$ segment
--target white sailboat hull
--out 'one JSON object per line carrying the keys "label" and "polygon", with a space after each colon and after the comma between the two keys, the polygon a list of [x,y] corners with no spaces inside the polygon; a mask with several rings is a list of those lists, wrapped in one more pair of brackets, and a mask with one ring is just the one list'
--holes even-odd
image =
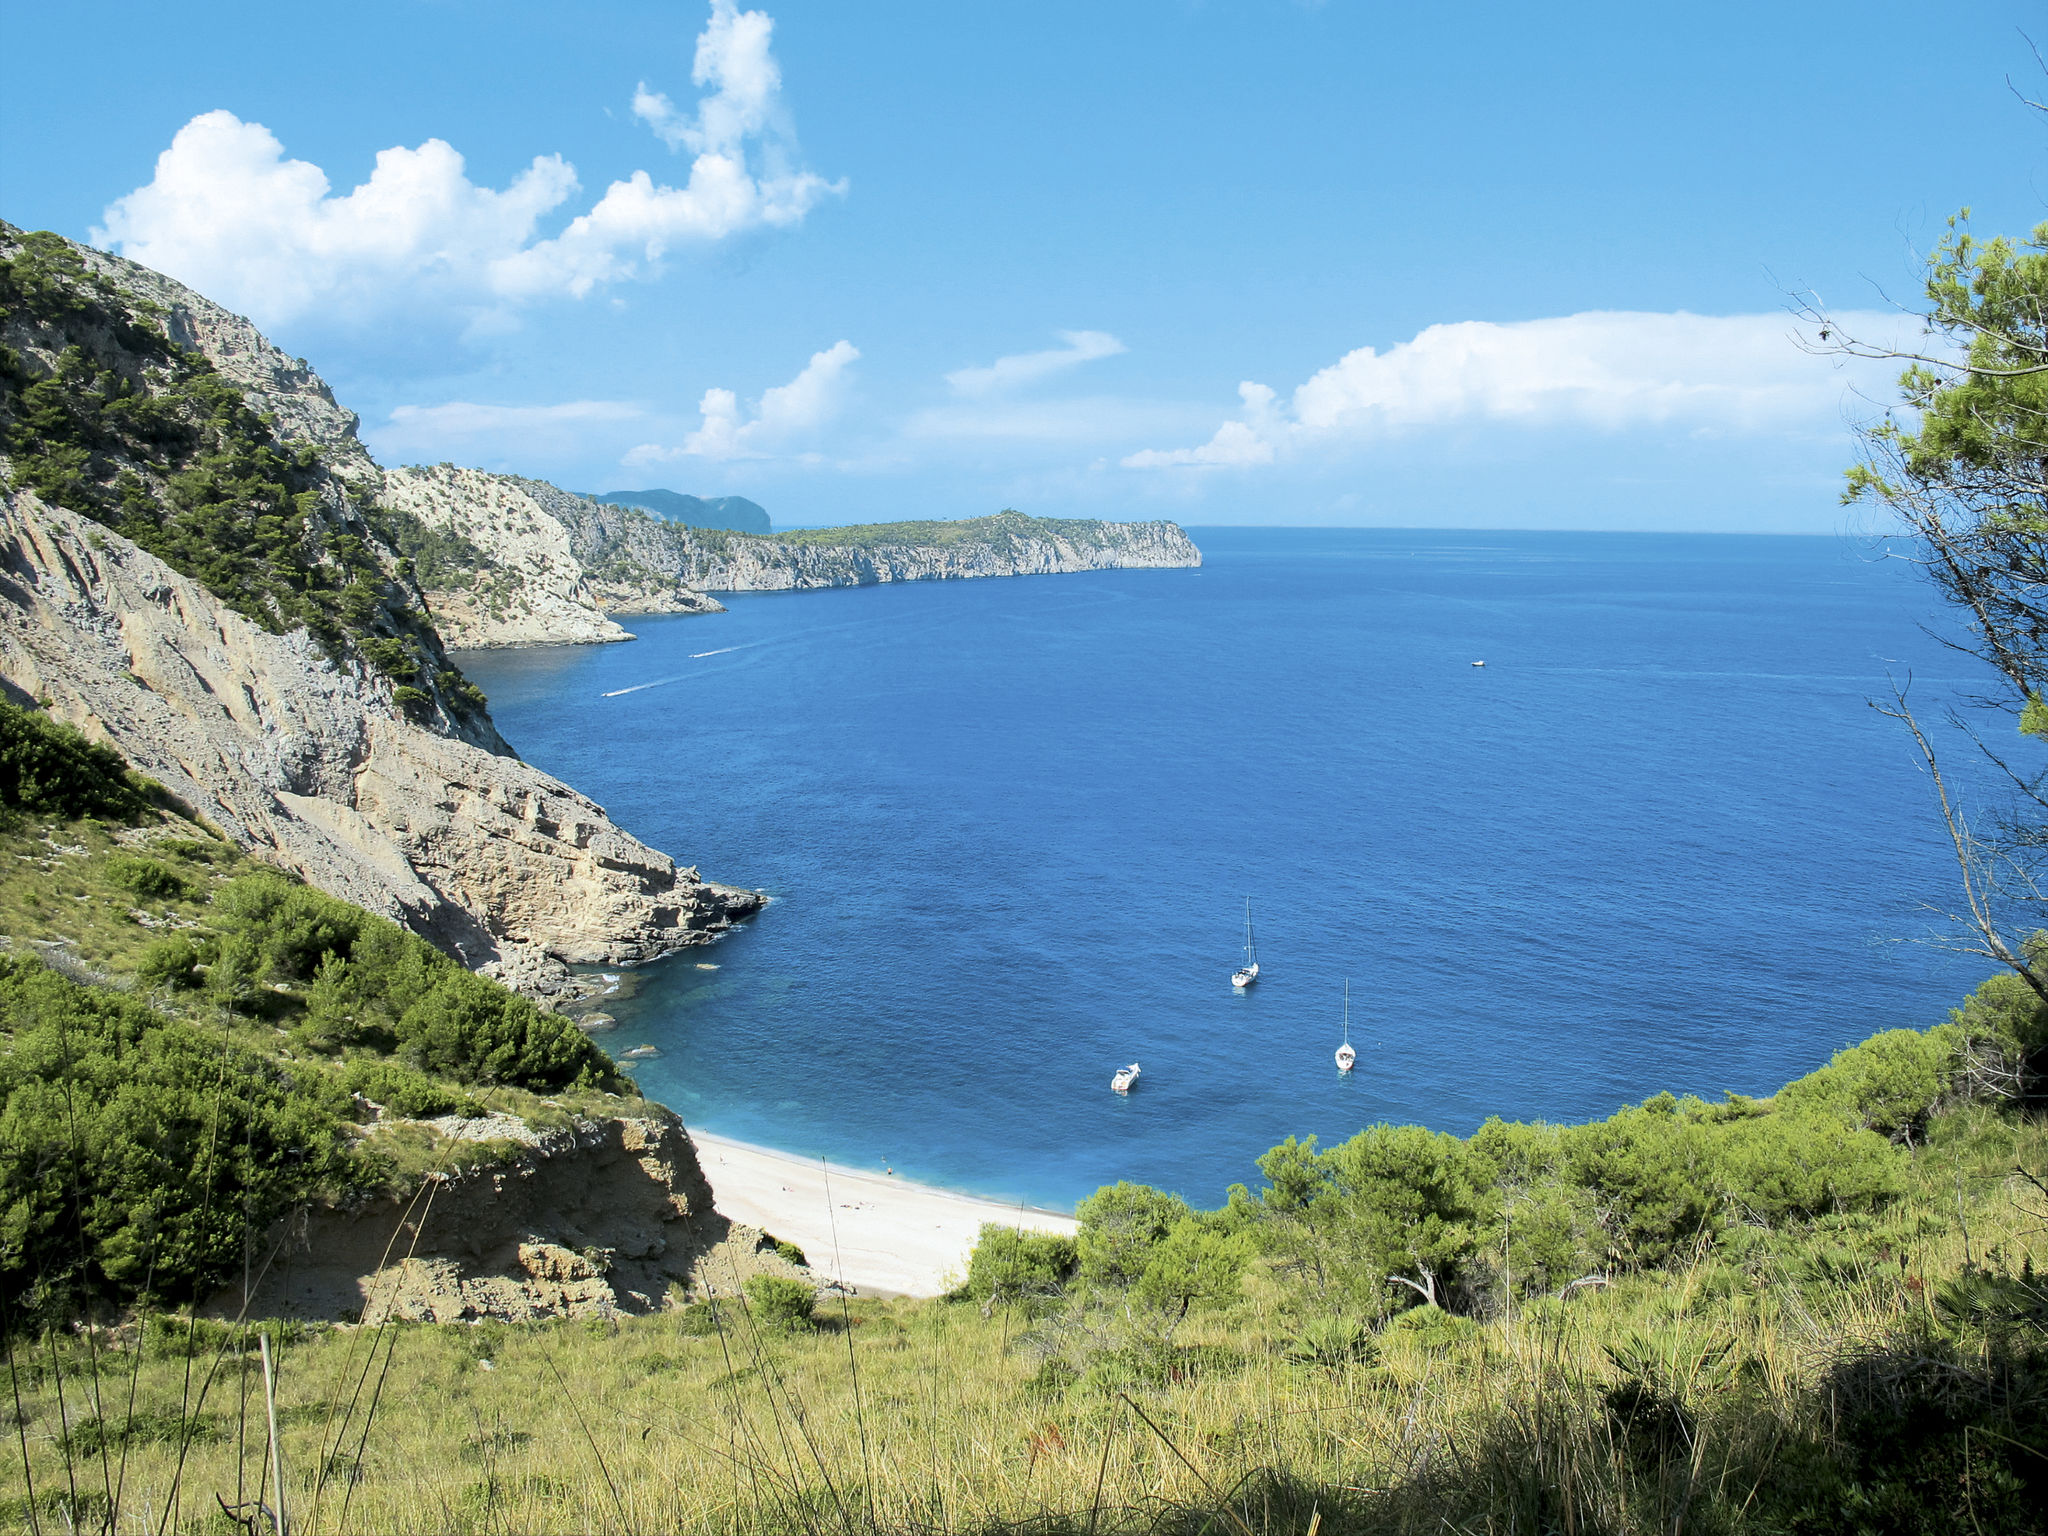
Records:
{"label": "white sailboat hull", "polygon": [[1128,1095],[1131,1088],[1140,1075],[1140,1066],[1135,1063],[1128,1067],[1118,1070],[1113,1076],[1111,1084],[1112,1090],[1120,1095]]}
{"label": "white sailboat hull", "polygon": [[1340,1072],[1349,1073],[1354,1069],[1356,1058],[1356,1052],[1347,1044],[1340,1047],[1335,1054],[1335,1060]]}
{"label": "white sailboat hull", "polygon": [[1247,966],[1239,969],[1232,976],[1231,981],[1234,988],[1242,989],[1250,986],[1258,979],[1259,971],[1259,965],[1255,962]]}

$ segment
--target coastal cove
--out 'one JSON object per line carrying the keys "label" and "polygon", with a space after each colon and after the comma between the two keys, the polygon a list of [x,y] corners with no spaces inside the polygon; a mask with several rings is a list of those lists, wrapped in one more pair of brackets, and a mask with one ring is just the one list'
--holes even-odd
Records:
{"label": "coastal cove", "polygon": [[[1917,631],[1933,604],[1907,568],[1847,539],[1196,529],[1203,567],[731,597],[724,615],[635,618],[636,643],[464,654],[502,730],[529,762],[579,785],[636,835],[776,899],[720,944],[630,973],[603,1044],[658,1048],[633,1068],[644,1090],[716,1135],[1016,1203],[1062,1208],[1118,1177],[1145,1180],[1211,1205],[1287,1134],[1341,1138],[1382,1119],[1467,1133],[1487,1116],[1583,1120],[1659,1091],[1766,1093],[1878,1029],[1936,1023],[1983,969],[1918,943],[1953,871],[1909,743],[1866,703],[1910,670],[1923,707],[1962,687],[1963,665]],[[1229,986],[1244,894],[1255,899],[1265,979],[1243,996]],[[1330,1064],[1346,977],[1361,1066],[1346,1080]],[[1107,1092],[1109,1071],[1137,1059],[1146,1075],[1128,1102]]]}

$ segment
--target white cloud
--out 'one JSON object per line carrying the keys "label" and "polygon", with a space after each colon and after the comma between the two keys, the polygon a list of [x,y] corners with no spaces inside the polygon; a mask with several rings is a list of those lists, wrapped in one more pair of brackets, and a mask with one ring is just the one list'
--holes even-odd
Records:
{"label": "white cloud", "polygon": [[759,11],[738,12],[732,0],[714,0],[712,18],[697,40],[692,77],[697,86],[716,86],[712,94],[701,100],[695,122],[679,111],[665,94],[651,91],[644,82],[637,88],[632,106],[635,115],[647,123],[672,149],[687,147],[697,153],[733,155],[747,138],[763,133],[775,118],[779,108],[780,72],[770,50],[773,19]]}
{"label": "white cloud", "polygon": [[[1845,377],[1837,361],[1811,355],[1796,345],[1792,318],[1782,315],[1701,316],[1688,313],[1594,312],[1515,323],[1465,322],[1433,326],[1382,353],[1358,348],[1302,384],[1285,403],[1265,384],[1241,384],[1242,411],[1199,447],[1134,452],[1121,461],[1131,468],[1211,468],[1268,464],[1299,453],[1343,448],[1466,421],[1571,426],[1607,431],[1655,426],[1719,434],[1775,434],[1812,429],[1841,417]],[[1844,316],[1869,332],[1896,328],[1896,316]]]}
{"label": "white cloud", "polygon": [[987,366],[965,368],[946,374],[946,380],[956,394],[972,399],[1003,393],[1097,359],[1121,354],[1128,349],[1117,337],[1102,331],[1063,331],[1058,333],[1066,345],[1060,348],[1006,356]]}
{"label": "white cloud", "polygon": [[540,156],[502,190],[473,184],[460,154],[441,139],[381,151],[368,181],[338,196],[320,166],[290,158],[270,130],[220,109],[192,118],[158,159],[153,181],[111,204],[91,237],[273,327],[305,317],[348,325],[407,311],[446,313],[477,331],[500,326],[518,304],[546,296],[584,296],[597,286],[650,274],[673,246],[717,241],[758,228],[792,228],[822,199],[845,189],[797,166],[779,104],[779,74],[767,47],[773,23],[763,12],[737,13],[730,0],[714,0],[711,19],[699,39],[694,79],[716,87],[689,122],[663,97],[640,86],[633,109],[668,142],[695,151],[684,186],[666,186],[643,169],[610,184],[595,204],[550,237],[541,224],[580,189],[574,168],[558,155]]}
{"label": "white cloud", "polygon": [[706,389],[700,403],[701,424],[676,447],[644,442],[627,453],[624,463],[638,468],[691,456],[719,461],[768,458],[824,425],[836,414],[843,400],[846,370],[861,354],[850,342],[842,339],[826,350],[816,353],[790,383],[766,389],[750,415],[743,411],[735,391],[723,388]]}

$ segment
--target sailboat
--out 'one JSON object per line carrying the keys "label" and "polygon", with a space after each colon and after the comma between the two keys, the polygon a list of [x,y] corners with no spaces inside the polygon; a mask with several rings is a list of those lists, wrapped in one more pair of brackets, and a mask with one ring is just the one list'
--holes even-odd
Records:
{"label": "sailboat", "polygon": [[1335,1061],[1341,1073],[1350,1073],[1355,1065],[1357,1054],[1348,1039],[1348,977],[1344,985],[1343,1028],[1343,1042],[1335,1053]]}
{"label": "sailboat", "polygon": [[1256,982],[1260,973],[1252,927],[1250,902],[1247,896],[1245,907],[1245,933],[1244,952],[1247,962],[1233,973],[1231,981],[1234,988],[1244,989]]}
{"label": "sailboat", "polygon": [[1113,1076],[1111,1086],[1113,1091],[1121,1095],[1127,1095],[1140,1075],[1140,1066],[1136,1062],[1127,1067],[1118,1069]]}

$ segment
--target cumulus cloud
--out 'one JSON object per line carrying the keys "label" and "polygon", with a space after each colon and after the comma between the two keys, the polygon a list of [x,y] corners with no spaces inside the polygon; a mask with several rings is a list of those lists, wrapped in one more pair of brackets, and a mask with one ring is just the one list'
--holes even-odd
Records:
{"label": "cumulus cloud", "polygon": [[964,368],[945,375],[948,384],[956,394],[970,399],[1002,394],[1088,362],[1126,352],[1126,347],[1117,337],[1102,331],[1060,331],[1063,347],[1001,357],[988,366]]}
{"label": "cumulus cloud", "polygon": [[827,350],[815,353],[790,383],[766,389],[750,413],[743,410],[735,391],[716,387],[705,390],[700,403],[700,426],[686,434],[679,447],[645,442],[624,456],[627,466],[641,467],[692,456],[716,461],[768,458],[788,449],[835,417],[844,398],[846,371],[861,353],[843,338]]}
{"label": "cumulus cloud", "polygon": [[[1433,326],[1383,352],[1360,347],[1300,385],[1285,402],[1268,385],[1240,384],[1241,411],[1199,446],[1135,452],[1121,460],[1127,467],[1207,469],[1262,465],[1305,452],[1341,448],[1467,421],[1572,426],[1607,431],[1659,426],[1701,433],[1750,434],[1808,430],[1841,416],[1844,378],[1833,360],[1811,356],[1794,343],[1790,318],[1783,315],[1704,316],[1687,313],[1592,312],[1516,323],[1465,322]],[[1896,316],[1856,316],[1856,321],[1872,331],[1896,327]]]}
{"label": "cumulus cloud", "polygon": [[171,275],[270,326],[310,317],[346,325],[387,318],[393,310],[440,310],[487,330],[525,302],[548,296],[584,297],[596,287],[650,274],[672,247],[798,225],[821,200],[846,188],[798,167],[779,96],[779,74],[768,46],[773,21],[762,12],[738,12],[730,0],[714,0],[710,21],[698,40],[694,80],[712,88],[690,117],[642,84],[633,111],[671,145],[694,152],[684,185],[668,186],[643,169],[610,184],[594,204],[551,236],[542,226],[580,190],[574,168],[558,155],[540,156],[501,190],[470,182],[462,155],[441,139],[381,151],[368,181],[337,196],[320,166],[290,158],[271,130],[221,109],[192,118],[158,159],[153,181],[109,205],[92,240]]}
{"label": "cumulus cloud", "polygon": [[748,138],[761,134],[773,123],[779,108],[780,73],[771,51],[773,19],[759,11],[739,12],[732,0],[714,0],[712,18],[697,40],[692,76],[694,85],[714,88],[700,103],[695,119],[679,111],[666,95],[652,90],[642,81],[631,104],[635,115],[647,123],[672,149],[688,148],[696,153],[733,155]]}

